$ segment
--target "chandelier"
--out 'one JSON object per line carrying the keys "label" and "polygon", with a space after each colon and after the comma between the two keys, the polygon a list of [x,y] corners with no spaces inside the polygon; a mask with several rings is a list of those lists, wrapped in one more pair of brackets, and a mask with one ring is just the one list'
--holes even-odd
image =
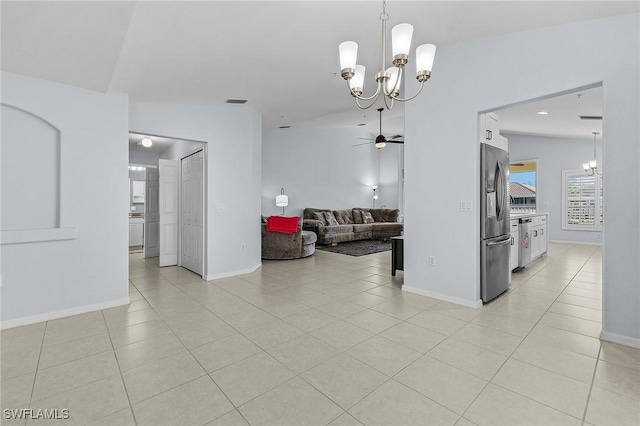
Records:
{"label": "chandelier", "polygon": [[596,138],[598,134],[601,134],[598,132],[591,132],[594,136],[594,141],[593,160],[590,161],[586,163],[583,163],[583,168],[587,175],[591,176],[596,175],[602,175],[602,172],[598,170],[596,159]]}
{"label": "chandelier", "polygon": [[[380,94],[384,93],[384,101],[387,109],[392,109],[394,101],[404,102],[415,98],[420,94],[425,83],[430,77],[436,49],[435,44],[421,44],[416,50],[416,79],[421,83],[417,93],[408,98],[399,98],[404,68],[408,61],[413,29],[412,25],[405,23],[394,26],[391,31],[392,43],[393,66],[385,69],[386,37],[386,24],[389,16],[386,10],[386,0],[383,0],[383,7],[380,16],[382,30],[381,69],[376,75],[377,88],[375,93],[371,96],[367,97],[362,96],[366,68],[362,65],[356,65],[358,45],[353,41],[345,41],[339,45],[341,72],[342,77],[346,80],[349,90],[359,108],[366,109],[374,105]],[[363,106],[360,101],[372,101],[369,105]]]}

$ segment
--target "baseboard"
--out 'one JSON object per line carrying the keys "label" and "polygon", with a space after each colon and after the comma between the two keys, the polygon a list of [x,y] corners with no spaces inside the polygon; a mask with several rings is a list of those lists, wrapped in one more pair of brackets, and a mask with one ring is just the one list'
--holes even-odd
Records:
{"label": "baseboard", "polygon": [[608,332],[602,331],[600,335],[601,340],[635,348],[640,348],[640,339]]}
{"label": "baseboard", "polygon": [[581,245],[591,245],[600,246],[603,244],[600,242],[579,242],[575,241],[555,240],[550,240],[547,242],[552,243],[570,244]]}
{"label": "baseboard", "polygon": [[0,328],[1,330],[52,320],[96,311],[126,305],[130,303],[129,297],[121,299],[119,299],[107,302],[65,309],[42,314],[24,317],[3,321],[0,324]]}
{"label": "baseboard", "polygon": [[255,272],[263,264],[260,262],[253,267],[241,270],[232,271],[218,274],[207,275],[202,277],[207,281],[218,279],[226,278],[235,276],[249,274]]}
{"label": "baseboard", "polygon": [[412,293],[425,296],[436,299],[445,301],[464,306],[477,309],[483,306],[482,300],[472,301],[465,299],[463,299],[444,294],[430,291],[405,285],[403,285],[402,290]]}

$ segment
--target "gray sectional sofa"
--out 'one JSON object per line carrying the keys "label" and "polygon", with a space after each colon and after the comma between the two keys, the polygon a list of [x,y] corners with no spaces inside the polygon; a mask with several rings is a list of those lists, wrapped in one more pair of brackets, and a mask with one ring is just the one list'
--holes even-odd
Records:
{"label": "gray sectional sofa", "polygon": [[398,222],[399,209],[391,209],[359,208],[336,210],[310,208],[305,208],[303,215],[303,229],[315,232],[317,236],[317,243],[324,245],[348,241],[368,239],[385,239],[403,234],[403,224]]}

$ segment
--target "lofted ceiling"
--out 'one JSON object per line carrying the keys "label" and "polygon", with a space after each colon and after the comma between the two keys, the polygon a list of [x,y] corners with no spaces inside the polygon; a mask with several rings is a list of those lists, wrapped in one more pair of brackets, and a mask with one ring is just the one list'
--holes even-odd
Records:
{"label": "lofted ceiling", "polygon": [[[295,127],[351,127],[361,123],[372,133],[378,134],[376,109],[361,111],[354,104],[339,73],[337,45],[344,40],[356,40],[360,46],[359,61],[370,69],[369,84],[379,61],[381,1],[317,1],[74,1],[1,1],[2,70],[68,84],[106,93],[128,93],[131,103],[155,103],[221,105],[228,99],[248,99],[248,105],[263,113],[263,129],[270,130],[286,124]],[[639,12],[638,1],[487,1],[390,1],[387,5],[390,27],[403,21],[414,24],[414,44],[431,43],[441,46],[477,38],[511,33],[535,28]],[[383,129],[386,134],[403,133],[403,110],[401,106],[385,113]],[[503,122],[525,127],[525,119],[505,117]],[[437,56],[433,72],[437,74]]]}

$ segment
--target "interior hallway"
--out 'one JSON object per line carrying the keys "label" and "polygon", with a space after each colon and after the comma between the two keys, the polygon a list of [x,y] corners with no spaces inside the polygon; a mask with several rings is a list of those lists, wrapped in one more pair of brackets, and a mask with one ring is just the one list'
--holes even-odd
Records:
{"label": "interior hallway", "polygon": [[[2,331],[2,408],[67,408],[71,417],[64,424],[172,425],[301,424],[335,425],[516,424],[583,424],[636,425],[640,423],[640,350],[599,341],[601,315],[601,251],[595,246],[550,243],[548,254],[515,275],[510,291],[481,309],[472,309],[400,291],[403,274],[390,278],[390,251],[357,258],[320,251],[309,258],[292,261],[266,261],[256,273],[208,282],[180,267],[158,268],[156,259],[144,260],[141,254],[130,255],[131,305]],[[22,421],[3,420],[2,424],[26,424]]]}

